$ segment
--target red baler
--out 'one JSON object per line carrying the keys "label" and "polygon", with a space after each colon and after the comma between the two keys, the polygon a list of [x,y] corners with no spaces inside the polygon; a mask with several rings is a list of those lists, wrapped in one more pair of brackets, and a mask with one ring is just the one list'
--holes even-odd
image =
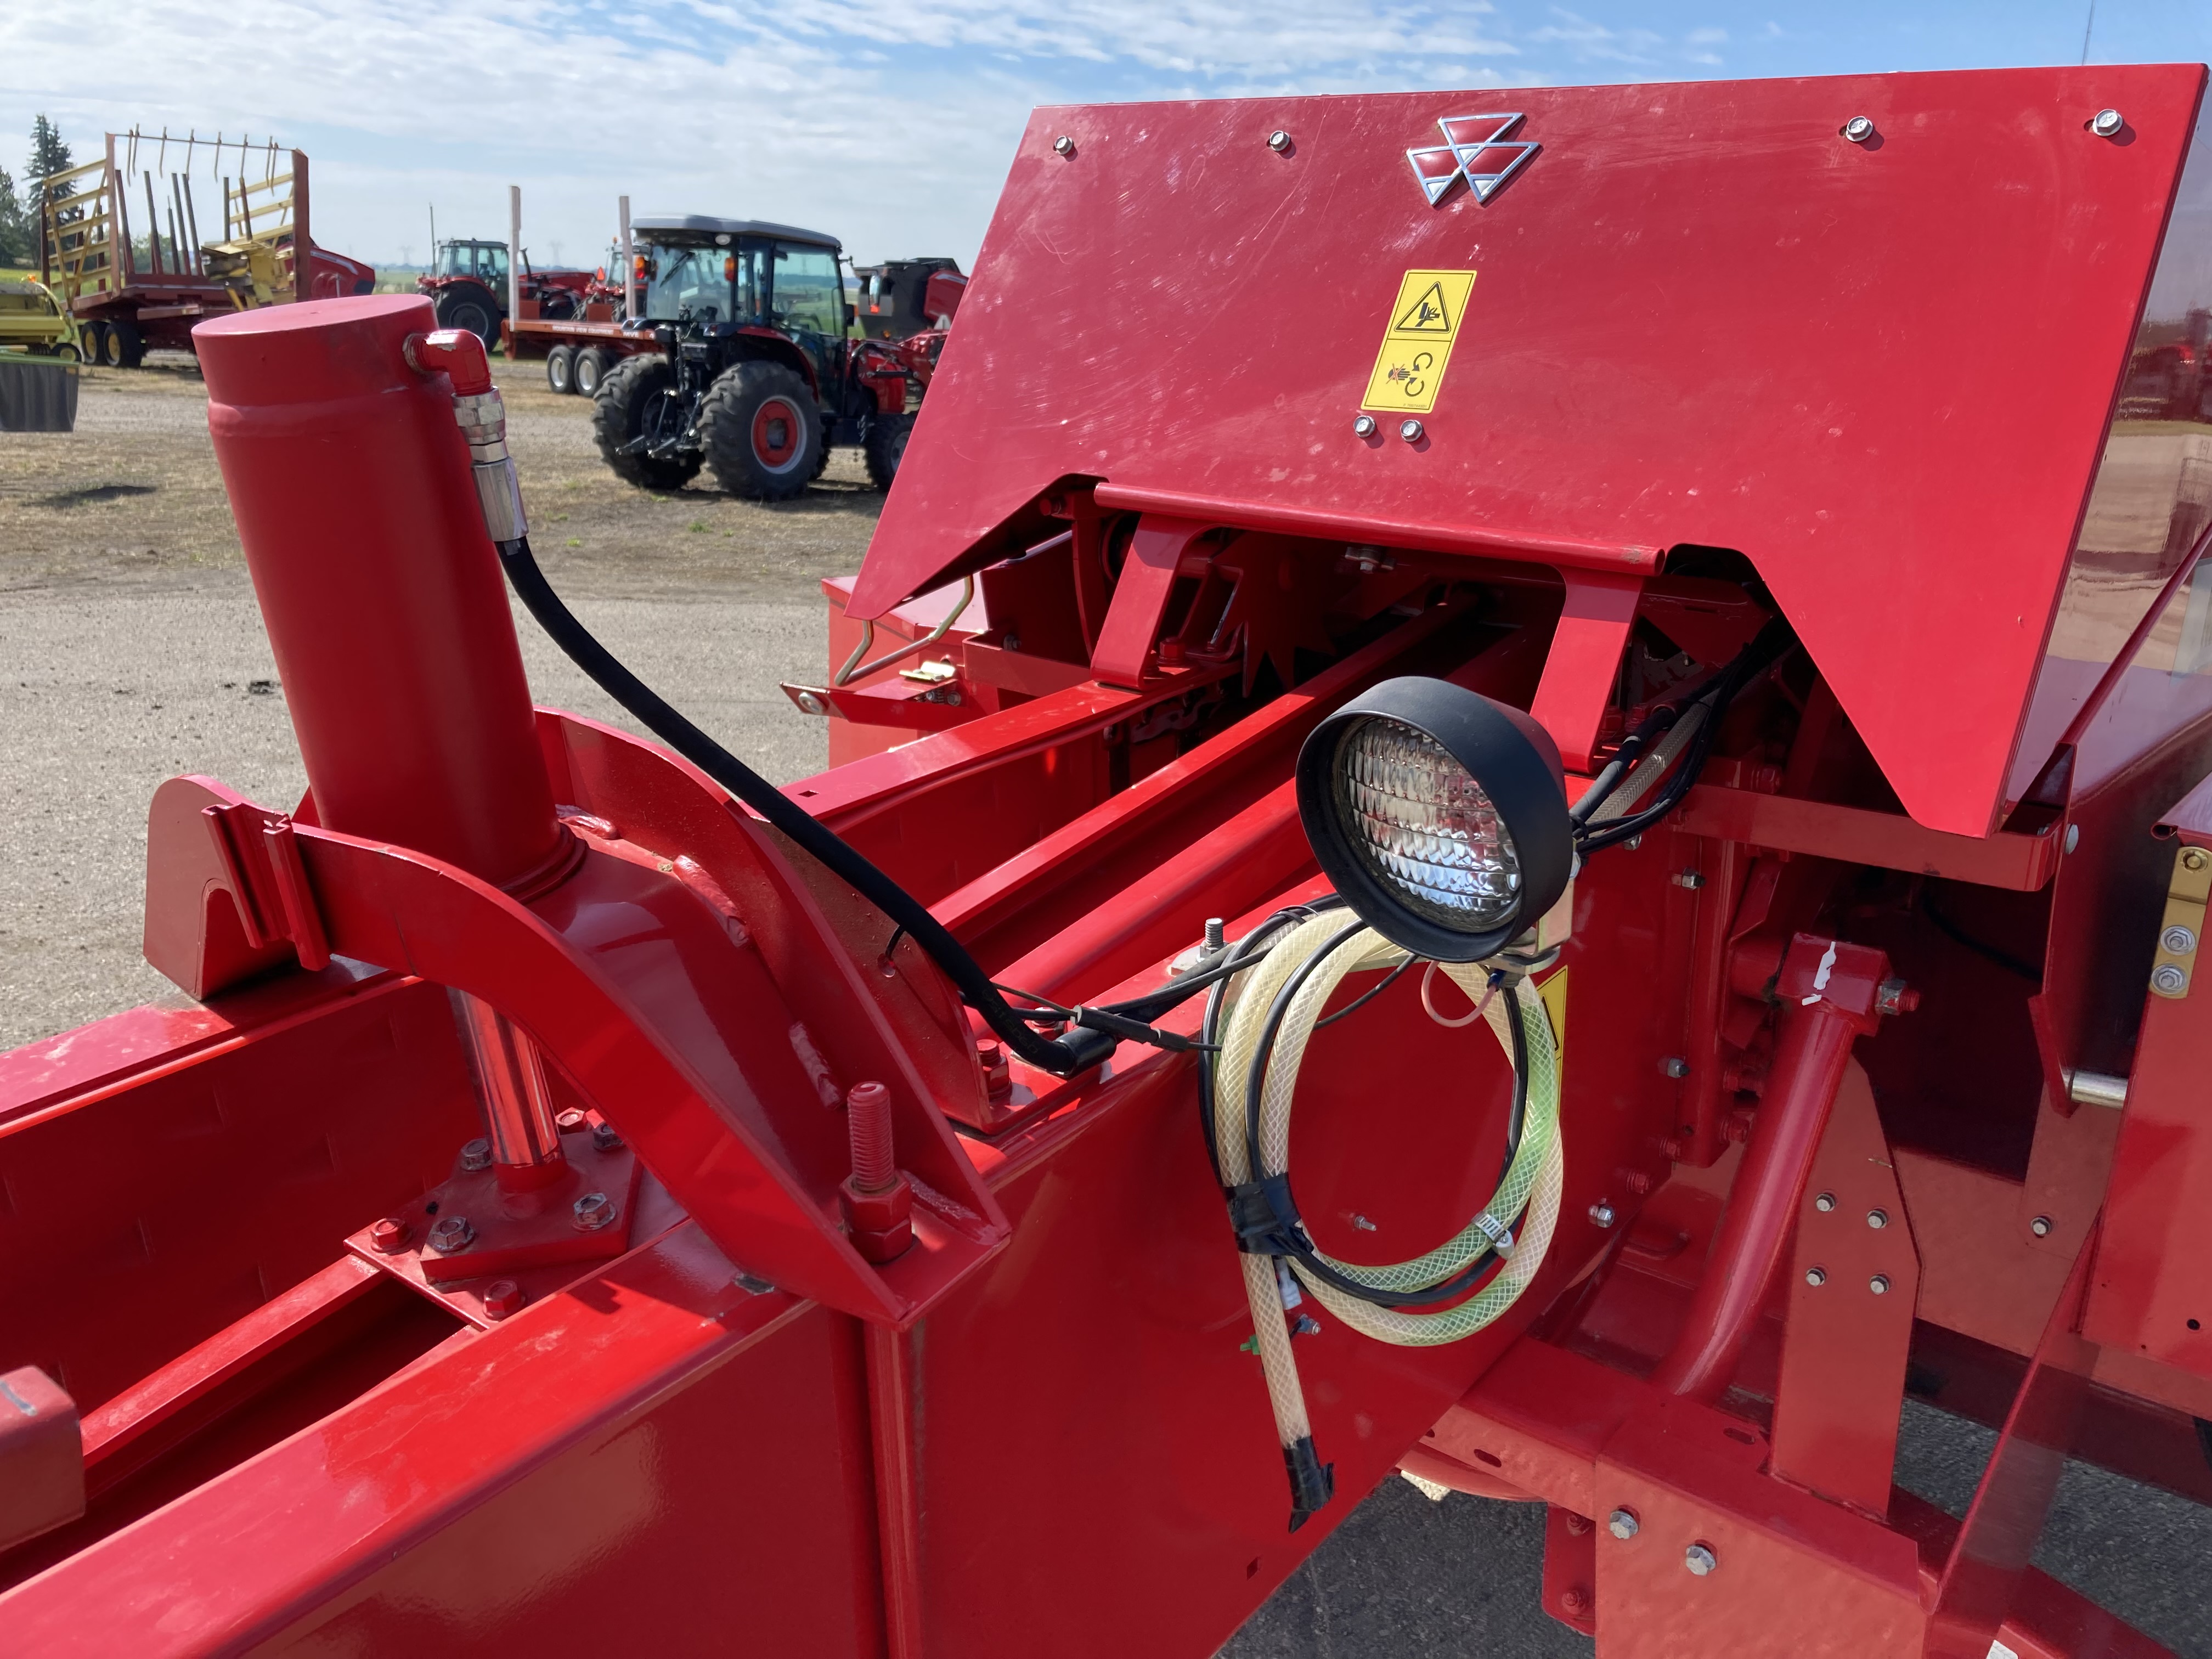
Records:
{"label": "red baler", "polygon": [[[2212,412],[2172,390],[2212,312],[2212,155],[2196,65],[1515,92],[1055,108],[1034,116],[821,684],[790,690],[852,759],[778,791],[603,650],[538,570],[482,351],[411,295],[301,303],[199,327],[214,436],[312,786],[289,811],[185,776],[151,803],[145,954],[189,994],[0,1056],[0,1647],[10,1653],[1207,1655],[1394,1468],[1442,1488],[1548,1505],[1544,1603],[1610,1659],[2164,1652],[2028,1562],[2068,1454],[2212,1502],[2212,1024],[2193,978],[2212,881]],[[1893,1485],[1907,1391],[1999,1431],[1963,1520]],[[660,742],[530,704],[501,572],[541,624]]]}

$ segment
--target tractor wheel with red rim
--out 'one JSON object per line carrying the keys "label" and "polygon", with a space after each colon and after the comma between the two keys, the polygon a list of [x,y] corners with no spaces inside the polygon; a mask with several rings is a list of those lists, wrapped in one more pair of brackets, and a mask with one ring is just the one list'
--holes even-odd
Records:
{"label": "tractor wheel with red rim", "polygon": [[570,394],[577,391],[574,369],[575,354],[573,348],[564,345],[556,345],[549,351],[546,360],[546,376],[550,390],[556,394]]}
{"label": "tractor wheel with red rim", "polygon": [[801,494],[817,472],[824,441],[822,423],[805,382],[788,367],[757,360],[738,364],[720,375],[702,399],[698,427],[711,469],[724,489],[732,495],[759,500],[783,500]]}
{"label": "tractor wheel with red rim", "polygon": [[574,362],[574,389],[583,396],[595,397],[610,366],[609,355],[597,347],[588,347],[575,352]]}

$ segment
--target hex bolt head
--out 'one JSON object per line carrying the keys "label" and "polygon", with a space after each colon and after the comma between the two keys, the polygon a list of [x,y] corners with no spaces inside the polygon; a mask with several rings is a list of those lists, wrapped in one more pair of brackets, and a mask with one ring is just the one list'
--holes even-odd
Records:
{"label": "hex bolt head", "polygon": [[2070,854],[2076,850],[2080,839],[2080,824],[2069,823],[2065,830],[2063,843],[2063,852]]}
{"label": "hex bolt head", "polygon": [[1362,413],[1356,417],[1352,426],[1355,435],[1363,439],[1373,436],[1377,429],[1377,424],[1371,416]]}
{"label": "hex bolt head", "polygon": [[1425,429],[1422,422],[1417,419],[1409,418],[1401,423],[1398,434],[1408,444],[1419,442],[1423,437]]}
{"label": "hex bolt head", "polygon": [[1267,142],[1270,149],[1279,154],[1285,154],[1290,150],[1292,142],[1291,135],[1285,131],[1277,130],[1270,134]]}
{"label": "hex bolt head", "polygon": [[1717,1569],[1717,1558],[1711,1546],[1702,1541],[1691,1544],[1685,1551],[1684,1564],[1688,1572],[1701,1577],[1711,1574]]}
{"label": "hex bolt head", "polygon": [[1841,135],[1850,143],[1863,144],[1869,141],[1875,134],[1875,125],[1869,118],[1861,115],[1849,118],[1841,130]]}
{"label": "hex bolt head", "polygon": [[1666,1056],[1660,1061],[1660,1069],[1662,1074],[1668,1078],[1679,1080],[1688,1075],[1690,1068],[1686,1060],[1678,1056]]}
{"label": "hex bolt head", "polygon": [[593,1146],[597,1151],[605,1152],[617,1150],[624,1145],[622,1136],[611,1124],[603,1121],[593,1124],[592,1132]]}
{"label": "hex bolt head", "polygon": [[1832,1192],[1823,1191],[1814,1198],[1814,1206],[1817,1211],[1825,1213],[1833,1212],[1837,1206],[1837,1199]]}
{"label": "hex bolt head", "polygon": [[1617,1220],[1616,1211],[1608,1204],[1601,1202],[1591,1206],[1589,1212],[1589,1218],[1594,1224],[1602,1229],[1610,1229]]}
{"label": "hex bolt head", "polygon": [[386,1218],[375,1222],[368,1231],[371,1248],[380,1253],[391,1254],[398,1252],[405,1247],[411,1235],[411,1229],[405,1221],[394,1218]]}
{"label": "hex bolt head", "polygon": [[1867,1224],[1870,1229],[1880,1230],[1886,1228],[1889,1221],[1889,1217],[1885,1210],[1875,1207],[1868,1212],[1866,1218]]}
{"label": "hex bolt head", "polygon": [[487,1317],[495,1321],[504,1320],[524,1306],[525,1297],[515,1281],[503,1279],[493,1281],[485,1287],[481,1298],[483,1310]]}
{"label": "hex bolt head", "polygon": [[2166,928],[2161,935],[2161,946],[2170,953],[2178,956],[2191,954],[2197,949],[2197,939],[2194,931],[2184,925],[2175,924]]}
{"label": "hex bolt head", "polygon": [[2048,1237],[2053,1230],[2054,1223],[2048,1215],[2039,1215],[2030,1222],[2030,1230],[2033,1236],[2040,1238]]}
{"label": "hex bolt head", "polygon": [[2203,871],[2209,856],[2204,848],[2192,847],[2184,850],[2180,859],[2184,867],[2192,872]]}
{"label": "hex bolt head", "polygon": [[609,1195],[602,1192],[591,1192],[575,1200],[572,1208],[574,1224],[580,1231],[597,1231],[605,1227],[616,1218],[617,1206]]}
{"label": "hex bolt head", "polygon": [[2099,137],[2108,138],[2115,137],[2121,131],[2124,125],[2124,118],[2118,110],[2108,107],[2097,112],[2089,124],[2090,130]]}
{"label": "hex bolt head", "polygon": [[462,1148],[460,1156],[461,1168],[465,1171],[480,1171],[489,1167],[492,1160],[490,1143],[487,1139],[478,1138],[466,1142]]}
{"label": "hex bolt head", "polygon": [[1624,1540],[1632,1539],[1639,1532],[1640,1520],[1632,1510],[1623,1507],[1612,1510],[1607,1521],[1607,1530],[1617,1539]]}
{"label": "hex bolt head", "polygon": [[555,1121],[557,1130],[564,1134],[582,1133],[589,1125],[588,1115],[581,1109],[571,1108],[556,1114]]}
{"label": "hex bolt head", "polygon": [[1053,147],[1055,153],[1063,157],[1072,156],[1075,150],[1074,142],[1070,136],[1061,135],[1055,138]]}
{"label": "hex bolt head", "polygon": [[1699,890],[1705,885],[1705,879],[1700,872],[1694,871],[1683,871],[1671,878],[1674,885],[1691,890]]}
{"label": "hex bolt head", "polygon": [[1890,1281],[1887,1275],[1877,1274],[1869,1279],[1869,1288],[1872,1293],[1878,1296],[1886,1294],[1890,1288]]}
{"label": "hex bolt head", "polygon": [[1818,1266],[1814,1266],[1807,1270],[1804,1276],[1805,1281],[1808,1286],[1818,1287],[1826,1283],[1826,1278],[1825,1269]]}
{"label": "hex bolt head", "polygon": [[2154,988],[2168,995],[2177,995],[2187,988],[2188,973],[2178,965],[2171,963],[2160,965],[2152,974],[2151,981]]}
{"label": "hex bolt head", "polygon": [[475,1236],[473,1227],[465,1217],[455,1215],[441,1218],[432,1228],[428,1237],[429,1248],[441,1255],[450,1255],[466,1249]]}

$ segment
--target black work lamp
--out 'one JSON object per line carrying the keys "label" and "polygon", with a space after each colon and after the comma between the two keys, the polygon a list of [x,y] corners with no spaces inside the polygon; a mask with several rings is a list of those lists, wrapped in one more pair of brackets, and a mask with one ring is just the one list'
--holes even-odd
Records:
{"label": "black work lamp", "polygon": [[1355,912],[1386,939],[1420,957],[1444,962],[1473,962],[1492,955],[1551,910],[1572,874],[1572,841],[1557,746],[1541,726],[1524,713],[1437,678],[1405,678],[1383,682],[1332,714],[1306,738],[1297,765],[1300,817],[1316,860]]}

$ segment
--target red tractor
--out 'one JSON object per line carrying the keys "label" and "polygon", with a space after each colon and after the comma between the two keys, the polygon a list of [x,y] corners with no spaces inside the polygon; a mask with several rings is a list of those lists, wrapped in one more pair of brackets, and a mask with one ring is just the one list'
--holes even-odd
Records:
{"label": "red tractor", "polygon": [[[473,332],[489,348],[500,340],[500,324],[508,314],[509,252],[506,245],[496,241],[454,239],[440,245],[435,269],[417,277],[418,290],[432,296],[440,325]],[[552,321],[580,316],[598,279],[589,270],[532,268],[525,251],[520,285],[522,300],[537,304],[538,318]]]}
{"label": "red tractor", "polygon": [[945,335],[931,329],[895,343],[848,337],[854,313],[844,294],[836,238],[787,226],[691,216],[638,221],[643,317],[633,326],[651,329],[660,349],[628,357],[609,370],[596,395],[594,428],[601,453],[617,475],[645,489],[678,489],[708,466],[726,491],[754,499],[782,500],[799,495],[824,469],[831,445],[860,445],[872,483],[888,490]]}

